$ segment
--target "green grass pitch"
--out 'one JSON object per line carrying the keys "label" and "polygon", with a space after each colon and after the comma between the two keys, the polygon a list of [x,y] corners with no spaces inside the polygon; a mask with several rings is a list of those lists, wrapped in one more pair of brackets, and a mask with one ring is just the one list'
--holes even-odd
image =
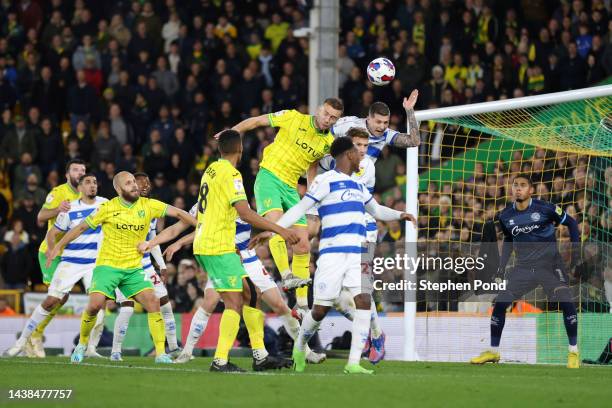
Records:
{"label": "green grass pitch", "polygon": [[[52,357],[44,360],[16,359],[0,359],[0,407],[128,407],[308,407],[434,407],[609,407],[612,400],[612,367],[583,367],[578,370],[569,370],[561,366],[503,364],[482,366],[454,363],[425,363],[383,362],[375,367],[375,376],[349,376],[341,373],[345,360],[329,360],[320,365],[308,365],[305,373],[298,374],[291,371],[238,374],[208,373],[210,358],[198,358],[186,365],[156,365],[151,358],[138,357],[126,358],[123,363],[112,363],[107,360],[89,359],[79,366],[70,364],[67,357]],[[68,389],[73,389],[72,401],[12,401],[7,399],[8,389]],[[242,358],[231,360],[250,371],[250,359]]]}

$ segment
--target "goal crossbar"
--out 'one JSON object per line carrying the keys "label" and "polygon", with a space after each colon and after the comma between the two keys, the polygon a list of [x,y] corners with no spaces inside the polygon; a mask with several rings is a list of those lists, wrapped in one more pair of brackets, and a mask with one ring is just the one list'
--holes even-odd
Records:
{"label": "goal crossbar", "polygon": [[448,107],[425,110],[415,112],[415,116],[418,122],[422,121],[489,113],[557,104],[568,102],[612,96],[612,84],[574,90],[559,92],[502,100]]}

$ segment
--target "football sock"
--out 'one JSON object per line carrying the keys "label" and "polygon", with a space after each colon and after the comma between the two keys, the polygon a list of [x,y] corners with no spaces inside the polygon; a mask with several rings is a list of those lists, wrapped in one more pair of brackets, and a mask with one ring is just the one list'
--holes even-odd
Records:
{"label": "football sock", "polygon": [[184,352],[191,354],[193,354],[193,350],[199,339],[205,330],[207,325],[208,320],[210,316],[203,308],[199,307],[198,308],[192,319],[190,326],[189,332],[184,346]]}
{"label": "football sock", "polygon": [[283,277],[290,272],[289,265],[289,261],[286,244],[285,240],[279,235],[274,235],[269,241],[269,245],[270,251],[276,266],[278,269],[282,277]]}
{"label": "football sock", "polygon": [[[300,329],[300,323],[290,312],[286,314],[279,316],[285,329],[290,337],[295,341],[296,341],[299,335]],[[311,349],[306,343],[304,350],[306,354],[310,353]]]}
{"label": "football sock", "polygon": [[46,310],[39,304],[34,311],[26,323],[17,342],[22,348],[25,344],[27,340],[37,328],[43,320],[47,318],[50,312]]}
{"label": "football sock", "polygon": [[[306,279],[310,277],[310,253],[302,254],[295,254],[294,252],[292,263],[292,271],[294,275],[299,278]],[[296,289],[296,300],[298,307],[304,308],[308,308],[308,287],[304,286]]]}
{"label": "football sock", "polygon": [[302,323],[297,340],[295,342],[295,346],[298,350],[302,351],[306,351],[306,346],[311,338],[312,338],[319,328],[321,322],[314,319],[311,312],[309,312],[304,315]]}
{"label": "football sock", "polygon": [[114,324],[114,331],[112,349],[113,353],[122,351],[122,344],[127,333],[128,328],[130,319],[134,311],[134,307],[130,307],[122,306],[120,310]]}
{"label": "football sock", "polygon": [[353,299],[350,293],[346,290],[342,290],[335,304],[334,305],[337,311],[343,315],[346,318],[352,322],[354,318],[355,307]]}
{"label": "football sock", "polygon": [[80,330],[80,334],[79,345],[87,345],[88,343],[90,334],[92,330],[96,323],[97,313],[93,315],[89,315],[85,309],[82,314]]}
{"label": "football sock", "polygon": [[578,327],[577,312],[574,304],[570,302],[561,302],[560,306],[563,312],[564,322],[570,346],[577,346],[577,335]]}
{"label": "football sock", "polygon": [[293,317],[290,312],[283,315],[279,316],[282,323],[289,336],[294,340],[298,337],[299,333],[300,327],[299,321]]}
{"label": "football sock", "polygon": [[104,327],[104,322],[105,310],[101,309],[98,313],[96,317],[96,321],[94,326],[91,332],[90,337],[88,344],[88,350],[89,350],[94,352],[100,340]]}
{"label": "football sock", "polygon": [[378,315],[375,303],[372,299],[370,313],[371,311],[370,324],[371,334],[373,338],[377,339],[378,338],[382,335],[382,329],[380,326]]}
{"label": "football sock", "polygon": [[370,326],[371,312],[370,310],[356,309],[352,326],[352,336],[348,364],[357,364],[359,363],[364,346],[369,336]]}
{"label": "football sock", "polygon": [[506,309],[512,303],[502,302],[496,302],[491,316],[490,327],[491,347],[499,347],[503,330],[505,323]]}
{"label": "football sock", "polygon": [[54,317],[62,306],[61,302],[60,302],[50,310],[44,319],[39,322],[38,325],[32,333],[31,335],[34,337],[42,337],[43,335],[44,330]]}
{"label": "football sock", "polygon": [[168,342],[168,346],[169,350],[176,350],[178,347],[176,330],[175,317],[170,302],[160,306],[161,313],[164,321],[166,337]]}
{"label": "football sock", "polygon": [[235,341],[238,332],[240,321],[240,314],[233,310],[226,308],[222,315],[219,328],[219,336],[217,346],[214,357],[214,360],[217,364],[222,365],[227,364],[229,353]]}
{"label": "football sock", "polygon": [[249,335],[253,356],[257,360],[261,360],[267,357],[268,353],[265,347],[264,340],[264,314],[259,309],[244,305],[242,311],[242,315]]}
{"label": "football sock", "polygon": [[159,355],[165,354],[165,330],[163,318],[160,312],[153,312],[151,313],[147,313],[148,323],[149,329],[155,348],[156,352],[156,356],[161,356]]}

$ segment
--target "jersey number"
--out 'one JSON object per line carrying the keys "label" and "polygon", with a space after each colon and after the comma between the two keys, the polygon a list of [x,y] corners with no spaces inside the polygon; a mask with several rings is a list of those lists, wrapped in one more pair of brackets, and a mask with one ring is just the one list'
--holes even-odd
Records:
{"label": "jersey number", "polygon": [[203,214],[206,208],[207,204],[207,196],[209,191],[209,187],[207,183],[206,182],[202,184],[200,191],[200,198],[198,202],[198,212],[202,213]]}
{"label": "jersey number", "polygon": [[154,273],[150,275],[150,277],[154,285],[158,285],[162,282],[157,274],[158,273]]}

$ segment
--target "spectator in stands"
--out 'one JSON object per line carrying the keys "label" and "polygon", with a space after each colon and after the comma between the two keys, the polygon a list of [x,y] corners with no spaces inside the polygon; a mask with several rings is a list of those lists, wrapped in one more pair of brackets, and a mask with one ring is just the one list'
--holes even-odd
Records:
{"label": "spectator in stands", "polygon": [[11,229],[4,234],[4,240],[7,250],[0,261],[0,264],[5,285],[9,289],[21,289],[25,288],[32,265],[32,256],[27,247],[29,240],[29,235],[23,228],[23,222],[18,219],[14,219],[11,224]]}
{"label": "spectator in stands", "polygon": [[6,159],[9,164],[16,164],[24,153],[29,153],[32,159],[36,160],[38,151],[35,134],[32,129],[27,129],[25,119],[20,115],[16,115],[14,120],[15,126],[7,131],[2,141],[0,148],[2,152],[2,156]]}
{"label": "spectator in stands", "polygon": [[81,121],[86,124],[95,117],[94,116],[97,112],[98,101],[95,88],[88,84],[85,71],[81,69],[76,71],[76,83],[69,88],[68,93],[68,111],[70,115],[70,123],[73,128],[77,127],[77,122]]}
{"label": "spectator in stands", "polygon": [[15,192],[19,195],[26,187],[26,183],[28,183],[32,180],[34,180],[30,178],[31,175],[35,176],[35,180],[37,181],[42,179],[42,174],[38,166],[33,164],[32,155],[28,152],[24,152],[21,156],[21,160],[14,170],[13,181],[13,188]]}

